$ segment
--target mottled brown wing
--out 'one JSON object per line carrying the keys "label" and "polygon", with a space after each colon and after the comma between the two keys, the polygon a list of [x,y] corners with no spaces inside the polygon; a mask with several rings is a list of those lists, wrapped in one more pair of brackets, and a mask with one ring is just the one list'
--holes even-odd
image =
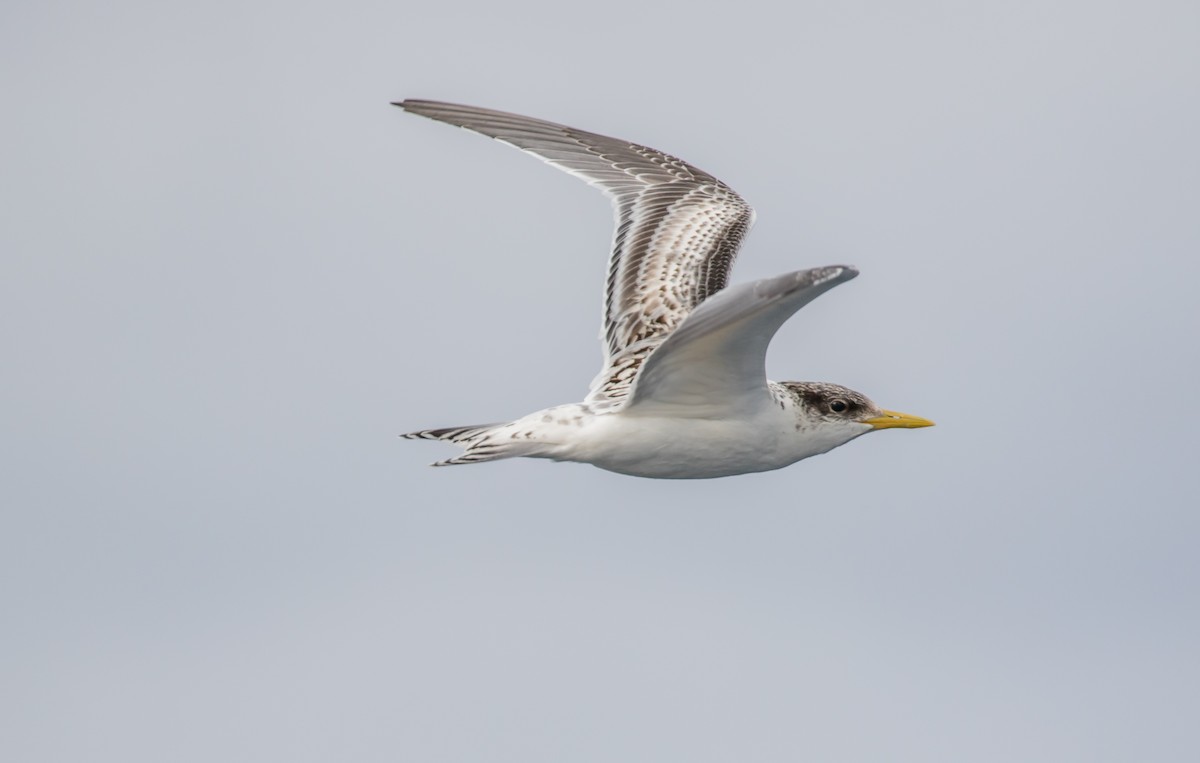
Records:
{"label": "mottled brown wing", "polygon": [[651,148],[541,120],[481,108],[420,100],[408,100],[395,104],[410,112],[469,129],[529,152],[603,190],[613,201],[616,227],[606,286],[603,334],[606,350],[605,366],[593,382],[589,400],[604,401],[624,399],[645,358],[703,301],[724,287],[742,239],[753,222],[753,211],[741,197],[714,177],[674,157]]}

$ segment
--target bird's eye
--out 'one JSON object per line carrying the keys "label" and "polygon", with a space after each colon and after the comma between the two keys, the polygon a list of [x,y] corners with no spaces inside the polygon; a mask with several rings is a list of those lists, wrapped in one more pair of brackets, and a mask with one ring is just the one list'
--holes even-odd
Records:
{"label": "bird's eye", "polygon": [[849,407],[845,400],[835,399],[829,403],[830,410],[835,413],[844,413]]}

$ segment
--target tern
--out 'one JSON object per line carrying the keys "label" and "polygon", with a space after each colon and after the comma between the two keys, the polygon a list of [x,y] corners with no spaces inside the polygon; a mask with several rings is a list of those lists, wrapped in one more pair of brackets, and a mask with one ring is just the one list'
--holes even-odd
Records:
{"label": "tern", "polygon": [[764,370],[768,344],[780,327],[805,304],[859,273],[853,266],[839,265],[812,268],[727,288],[728,277],[741,243],[754,221],[754,211],[736,192],[708,173],[656,149],[542,120],[488,109],[424,100],[407,100],[393,104],[408,112],[455,125],[521,149],[597,187],[612,200],[616,224],[605,287],[602,338],[606,359],[583,402],[551,407],[508,422],[422,430],[401,437],[445,441],[464,450],[434,466],[462,465],[518,457],[587,463],[612,472],[649,478],[711,478],[778,469],[830,450],[877,429],[932,427],[928,419],[882,409],[860,392],[829,382],[769,381]]}

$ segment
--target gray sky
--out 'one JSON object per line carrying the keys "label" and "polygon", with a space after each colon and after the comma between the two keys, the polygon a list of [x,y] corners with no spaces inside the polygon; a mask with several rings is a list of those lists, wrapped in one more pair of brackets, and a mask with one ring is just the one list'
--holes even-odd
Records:
{"label": "gray sky", "polygon": [[[0,485],[0,758],[24,761],[1176,761],[1200,756],[1199,497],[1191,407],[1199,383],[1200,175],[1200,14],[1194,3],[741,3],[734,5],[467,3],[8,3],[0,13],[0,321],[3,475]],[[450,448],[395,439],[409,429],[503,419],[581,397],[601,358],[596,333],[611,217],[598,193],[514,150],[388,106],[401,97],[437,98],[516,111],[646,143],[686,158],[733,185],[760,213],[734,281],[847,261],[863,274],[800,312],[772,345],[772,378],[843,382],[886,406],[936,419],[937,429],[879,433],[780,472],[696,483],[634,480],[584,466],[521,460],[433,471]]]}

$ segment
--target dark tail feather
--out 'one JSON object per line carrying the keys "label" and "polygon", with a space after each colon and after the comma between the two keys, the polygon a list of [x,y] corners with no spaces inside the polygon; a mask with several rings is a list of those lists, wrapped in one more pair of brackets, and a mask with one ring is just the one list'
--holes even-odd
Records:
{"label": "dark tail feather", "polygon": [[479,437],[488,431],[504,425],[503,423],[498,423],[425,430],[403,434],[399,436],[405,439],[415,439],[436,440],[460,443]]}
{"label": "dark tail feather", "polygon": [[505,421],[500,423],[425,430],[399,435],[406,439],[415,439],[436,440],[454,443],[466,449],[461,455],[432,464],[432,466],[443,466],[467,464],[513,457],[521,454],[521,443],[493,440],[488,436],[496,430],[508,425]]}

